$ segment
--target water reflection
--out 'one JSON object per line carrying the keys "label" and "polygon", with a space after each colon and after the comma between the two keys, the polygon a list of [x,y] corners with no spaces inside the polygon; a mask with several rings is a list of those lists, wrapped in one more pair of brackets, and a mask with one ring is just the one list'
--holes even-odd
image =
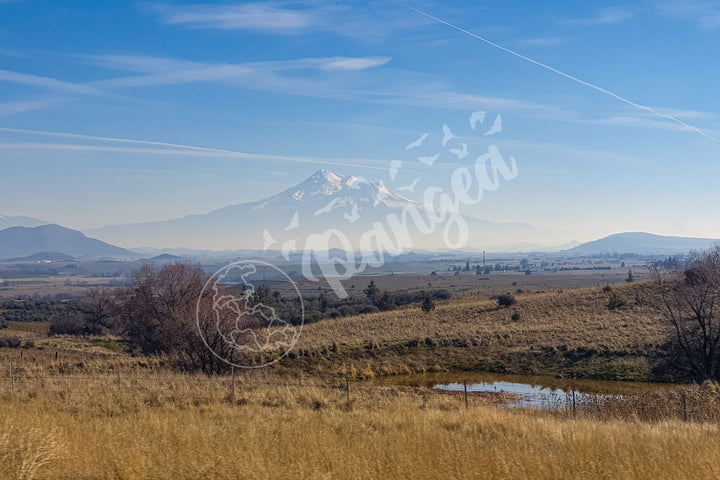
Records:
{"label": "water reflection", "polygon": [[[536,385],[504,381],[484,382],[468,384],[467,389],[468,393],[481,392],[490,392],[511,394],[516,398],[507,404],[509,408],[518,408],[564,409],[572,407],[573,395],[576,403],[587,403],[599,401],[612,395],[591,394],[569,391]],[[438,384],[433,387],[437,389],[453,391],[464,391],[464,384],[456,382],[448,384]]]}
{"label": "water reflection", "polygon": [[503,403],[510,397],[510,407],[522,407],[552,409],[571,409],[573,392],[575,392],[575,402],[578,408],[599,406],[607,399],[620,399],[652,391],[674,389],[676,385],[655,383],[561,378],[545,376],[535,376],[478,372],[436,372],[380,378],[372,382],[379,383],[430,388],[441,390],[459,392],[463,392],[463,382],[467,383],[469,393],[482,392],[504,393],[509,395],[502,399]]}

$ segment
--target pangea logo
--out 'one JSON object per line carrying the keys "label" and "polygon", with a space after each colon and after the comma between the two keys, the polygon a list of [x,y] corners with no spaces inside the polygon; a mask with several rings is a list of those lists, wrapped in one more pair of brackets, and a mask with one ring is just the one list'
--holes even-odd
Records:
{"label": "pangea logo", "polygon": [[[337,196],[328,199],[328,203],[314,213],[314,217],[327,214],[338,208],[346,209],[342,218],[352,225],[376,207],[381,214],[368,229],[359,234],[356,246],[343,228],[330,228],[324,232],[315,232],[285,241],[282,245],[282,253],[287,261],[304,241],[300,263],[304,278],[310,281],[325,280],[340,299],[348,297],[342,282],[362,273],[369,267],[382,267],[385,262],[385,255],[394,256],[414,246],[412,231],[419,235],[431,235],[440,230],[446,247],[453,249],[461,248],[469,238],[470,230],[460,210],[462,206],[477,205],[486,193],[498,190],[502,179],[509,181],[519,174],[515,158],[510,156],[507,163],[496,145],[486,145],[478,155],[472,155],[466,143],[502,132],[502,117],[498,113],[491,124],[483,126],[487,111],[475,111],[469,117],[470,132],[464,137],[457,137],[446,123],[442,125],[441,134],[425,133],[404,148],[412,158],[413,172],[419,167],[432,168],[437,161],[460,164],[450,172],[450,190],[435,186],[427,186],[421,194],[422,202],[412,201],[391,193],[386,187],[382,177],[376,184],[357,176],[347,185],[349,189],[359,188],[358,184],[369,184],[375,196],[370,206],[346,201]],[[265,262],[248,260],[230,264],[217,271],[206,284],[198,302],[197,322],[202,340],[216,357],[232,365],[245,368],[255,368],[271,364],[286,356],[298,340],[304,320],[303,299],[294,281],[278,268]],[[269,271],[275,291],[280,286],[299,298],[289,313],[280,311],[279,304],[263,282]],[[400,179],[404,161],[392,160],[388,170],[390,184]],[[295,231],[300,225],[300,213],[295,211],[284,232]],[[263,234],[265,249],[278,242],[266,228]],[[416,177],[410,184],[396,187],[398,191],[413,191],[422,178]],[[342,177],[332,174],[335,183],[328,198],[336,191],[342,191]]]}
{"label": "pangea logo", "polygon": [[[212,354],[228,364],[242,368],[257,368],[269,365],[283,358],[294,346],[299,338],[304,321],[304,306],[302,297],[294,281],[277,267],[261,261],[248,260],[227,264],[208,279],[200,295],[196,310],[196,320],[200,337]],[[275,290],[289,291],[291,295],[297,295],[298,300],[292,313],[293,318],[282,318],[288,315],[280,311],[277,299],[264,284],[270,280]]]}

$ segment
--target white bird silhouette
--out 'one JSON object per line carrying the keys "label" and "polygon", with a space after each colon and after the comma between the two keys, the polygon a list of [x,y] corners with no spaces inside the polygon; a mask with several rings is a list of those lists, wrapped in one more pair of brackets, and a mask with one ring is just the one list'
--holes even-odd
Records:
{"label": "white bird silhouette", "polygon": [[344,218],[350,222],[350,223],[354,223],[361,217],[358,213],[358,204],[354,204],[350,214],[349,212],[349,215],[346,211],[344,214]]}
{"label": "white bird silhouette", "polygon": [[406,146],[406,150],[408,150],[413,148],[420,147],[424,141],[429,135],[429,133],[425,133],[415,141],[410,143]]}
{"label": "white bird silhouette", "polygon": [[484,121],[487,112],[483,111],[475,111],[477,112],[473,112],[469,118],[469,120],[472,130],[475,130],[478,122],[482,124]]}
{"label": "white bird silhouette", "polygon": [[351,189],[358,189],[360,188],[360,184],[365,184],[369,183],[367,179],[365,177],[359,176],[355,176],[355,181],[349,185],[350,190]]}
{"label": "white bird silhouette", "polygon": [[445,124],[444,123],[442,128],[443,132],[443,136],[442,145],[444,147],[452,138],[456,138],[454,134],[451,131],[449,127]]}
{"label": "white bird silhouette", "polygon": [[264,243],[263,251],[266,251],[270,245],[274,244],[276,242],[270,233],[266,228],[263,233]]}
{"label": "white bird silhouette", "polygon": [[402,166],[402,161],[396,160],[392,160],[390,163],[389,175],[391,179],[391,181],[394,181],[398,171],[399,171]]}
{"label": "white bird silhouette", "polygon": [[418,157],[418,161],[425,164],[429,166],[432,166],[434,162],[438,159],[439,155],[439,153],[433,156],[423,157]]}
{"label": "white bird silhouette", "polygon": [[410,185],[399,187],[396,189],[399,191],[406,191],[413,192],[416,185],[419,181],[421,177],[417,177]]}
{"label": "white bird silhouette", "polygon": [[378,188],[376,196],[374,203],[374,207],[380,204],[387,196],[387,191],[381,178],[378,184]]}
{"label": "white bird silhouette", "polygon": [[502,131],[502,119],[500,114],[498,114],[495,119],[493,124],[490,129],[486,132],[485,131],[484,136],[488,136],[493,135]]}
{"label": "white bird silhouette", "polygon": [[318,216],[322,214],[330,213],[331,211],[340,200],[340,198],[336,198],[333,200],[328,204],[326,206],[319,209],[314,213],[314,216]]}
{"label": "white bird silhouette", "polygon": [[296,251],[296,241],[294,238],[293,240],[285,241],[287,242],[283,243],[281,252],[285,259],[288,261],[290,260],[290,254]]}
{"label": "white bird silhouette", "polygon": [[299,213],[295,212],[290,222],[284,229],[284,231],[289,231],[294,229],[298,227],[299,225]]}
{"label": "white bird silhouette", "polygon": [[449,152],[454,154],[457,155],[459,161],[468,155],[467,143],[460,143],[462,149],[455,148],[453,149],[449,149]]}

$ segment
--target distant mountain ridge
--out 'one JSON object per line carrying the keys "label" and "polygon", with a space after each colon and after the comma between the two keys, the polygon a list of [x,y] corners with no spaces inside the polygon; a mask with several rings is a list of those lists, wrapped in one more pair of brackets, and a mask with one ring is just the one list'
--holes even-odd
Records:
{"label": "distant mountain ridge", "polygon": [[624,254],[631,253],[643,255],[662,255],[685,254],[693,250],[704,250],[712,247],[720,242],[720,240],[716,239],[669,236],[664,236],[641,232],[626,232],[611,235],[600,239],[588,242],[564,251],[566,254],[578,256],[604,254]]}
{"label": "distant mountain ridge", "polygon": [[86,259],[113,258],[135,258],[139,256],[131,251],[86,236],[81,232],[53,224],[34,227],[11,227],[0,231],[0,259],[8,259],[20,257],[31,257],[39,253],[48,252]]}
{"label": "distant mountain ridge", "polygon": [[34,227],[52,223],[46,221],[31,217],[21,216],[12,216],[0,215],[0,231],[7,228],[19,226],[24,227]]}
{"label": "distant mountain ridge", "polygon": [[[389,215],[401,216],[406,208],[414,209],[425,217],[435,208],[393,193],[380,182],[372,182],[357,176],[344,176],[322,168],[301,183],[279,193],[258,201],[227,206],[207,213],[158,222],[106,226],[86,233],[109,242],[130,247],[160,247],[166,251],[180,248],[221,250],[272,249],[290,252],[303,250],[303,240],[312,234],[322,234],[331,230],[341,233],[355,249],[359,249],[359,237],[373,229],[377,223],[383,224],[388,232],[387,219]],[[470,234],[470,245],[495,245],[507,242],[511,239],[526,238],[538,232],[531,225],[516,223],[496,223],[465,216]],[[427,234],[419,232],[410,218],[408,233],[412,243],[409,249],[430,249],[443,248],[443,225],[438,225],[434,231]],[[346,244],[334,237],[330,247],[344,248]]]}
{"label": "distant mountain ridge", "polygon": [[42,262],[44,261],[59,262],[73,261],[77,259],[72,256],[61,253],[55,252],[39,252],[27,256],[8,259],[8,261],[25,262]]}

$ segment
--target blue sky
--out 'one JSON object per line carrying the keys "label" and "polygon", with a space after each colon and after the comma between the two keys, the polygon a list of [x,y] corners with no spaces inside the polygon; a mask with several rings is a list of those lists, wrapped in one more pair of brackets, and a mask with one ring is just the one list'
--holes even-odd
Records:
{"label": "blue sky", "polygon": [[[383,181],[391,190],[421,178],[414,192],[404,194],[419,200],[424,187],[448,188],[451,173],[493,145],[517,162],[519,175],[463,212],[486,220],[524,222],[555,234],[549,241],[589,240],[623,230],[720,238],[719,205],[720,97],[716,92],[720,77],[720,5],[709,1],[576,2],[572,1],[443,2],[411,1],[407,5],[452,24],[456,29],[395,2],[131,2],[0,0],[0,163],[2,167],[1,214],[34,216],[79,229],[122,223],[168,219],[262,198],[302,181],[320,167]],[[471,155],[461,160],[444,150],[432,168],[417,161],[417,156],[439,153],[444,123],[456,134],[454,147],[467,142]],[[487,111],[485,122],[473,131],[468,120],[472,111]],[[388,165],[395,159],[404,163],[394,182],[388,178]],[[503,130],[493,135],[482,135],[500,114]],[[405,146],[429,132],[424,147],[407,151]]]}

